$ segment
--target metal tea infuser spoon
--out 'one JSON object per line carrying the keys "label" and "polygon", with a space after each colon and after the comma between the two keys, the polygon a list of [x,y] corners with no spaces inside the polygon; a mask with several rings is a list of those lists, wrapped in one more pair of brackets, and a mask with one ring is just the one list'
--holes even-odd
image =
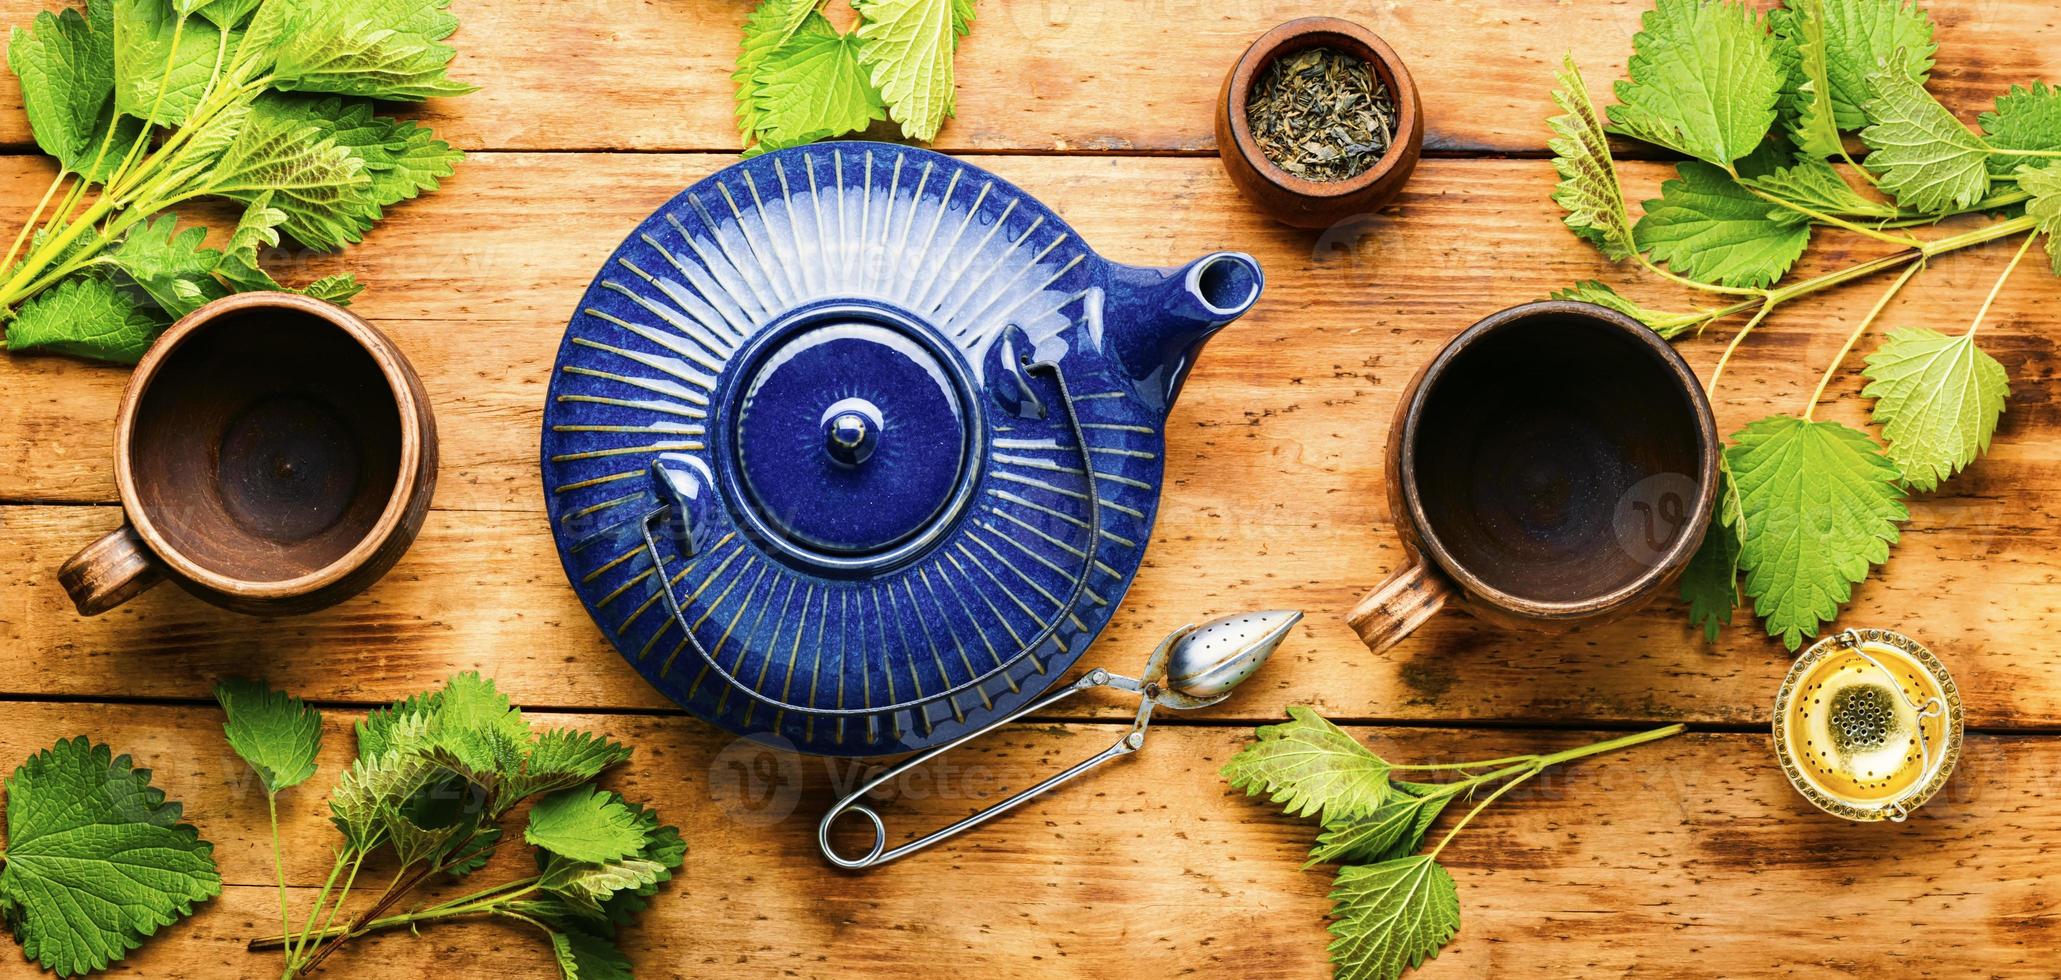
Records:
{"label": "metal tea infuser spoon", "polygon": [[[1072,684],[993,723],[898,763],[871,779],[831,808],[819,824],[818,843],[826,859],[846,869],[865,869],[906,856],[989,821],[1112,760],[1138,751],[1143,745],[1155,706],[1179,710],[1201,708],[1225,700],[1236,686],[1253,675],[1302,616],[1301,612],[1284,610],[1234,614],[1177,629],[1156,646],[1141,677],[1134,679],[1097,667]],[[1137,694],[1141,699],[1131,731],[1109,748],[1009,798],[911,842],[888,850],[886,825],[876,811],[859,801],[868,793],[936,757],[1030,714],[1041,711],[1084,690],[1105,687]],[[866,856],[852,859],[838,854],[830,840],[831,826],[846,813],[857,813],[872,823],[875,841]]]}

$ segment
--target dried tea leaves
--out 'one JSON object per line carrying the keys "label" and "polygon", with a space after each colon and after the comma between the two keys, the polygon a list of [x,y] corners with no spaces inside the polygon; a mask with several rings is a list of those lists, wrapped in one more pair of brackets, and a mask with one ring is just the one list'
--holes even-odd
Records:
{"label": "dried tea leaves", "polygon": [[1247,120],[1254,137],[1268,158],[1287,172],[1304,179],[1326,181],[1351,179],[1371,168],[1388,150],[1396,125],[1394,104],[1387,90],[1364,60],[1332,48],[1318,47],[1288,54],[1274,60],[1261,72],[1248,98]]}

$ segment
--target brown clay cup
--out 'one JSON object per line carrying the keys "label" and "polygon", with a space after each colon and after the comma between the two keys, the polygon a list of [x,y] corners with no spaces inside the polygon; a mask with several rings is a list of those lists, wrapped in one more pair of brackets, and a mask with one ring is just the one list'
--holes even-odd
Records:
{"label": "brown clay cup", "polygon": [[121,402],[116,437],[116,482],[129,523],[86,547],[60,570],[59,578],[81,615],[100,615],[168,578],[201,598],[230,610],[257,615],[303,613],[326,607],[358,593],[391,569],[419,532],[434,493],[438,456],[434,419],[419,378],[394,343],[362,319],[330,304],[294,294],[261,292],[235,295],[207,305],[172,326],[140,361]]}
{"label": "brown clay cup", "polygon": [[[1424,128],[1423,114],[1417,88],[1398,53],[1378,36],[1354,22],[1332,17],[1307,17],[1280,24],[1253,42],[1228,72],[1218,102],[1215,126],[1221,160],[1229,177],[1247,198],[1271,217],[1296,228],[1327,229],[1344,221],[1367,219],[1399,194],[1421,157]],[[1396,107],[1396,126],[1388,151],[1374,166],[1350,179],[1318,182],[1293,175],[1270,160],[1253,137],[1248,121],[1248,97],[1261,72],[1278,58],[1316,47],[1329,47],[1362,59],[1386,88]]]}
{"label": "brown clay cup", "polygon": [[1386,464],[1391,510],[1411,561],[1352,609],[1347,621],[1377,653],[1393,645],[1450,603],[1499,628],[1552,632],[1615,619],[1669,588],[1700,545],[1717,494],[1720,444],[1710,407],[1693,372],[1669,344],[1635,319],[1586,303],[1548,300],[1493,313],[1456,336],[1418,373],[1404,393],[1391,431]]}

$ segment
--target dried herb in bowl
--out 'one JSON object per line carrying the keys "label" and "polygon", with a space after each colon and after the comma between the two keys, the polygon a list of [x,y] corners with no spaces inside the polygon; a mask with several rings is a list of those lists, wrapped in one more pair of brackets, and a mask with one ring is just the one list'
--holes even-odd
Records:
{"label": "dried herb in bowl", "polygon": [[1296,177],[1321,181],[1347,180],[1368,170],[1387,153],[1396,125],[1396,109],[1389,92],[1364,60],[1331,47],[1315,47],[1281,56],[1262,70],[1247,100],[1247,122],[1256,142],[1271,161]]}

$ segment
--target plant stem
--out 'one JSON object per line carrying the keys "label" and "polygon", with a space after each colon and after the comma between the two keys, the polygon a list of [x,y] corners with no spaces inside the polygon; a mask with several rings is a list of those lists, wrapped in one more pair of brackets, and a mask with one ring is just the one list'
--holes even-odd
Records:
{"label": "plant stem", "polygon": [[[351,879],[346,882],[344,893],[337,898],[339,905],[348,895],[351,881],[355,880],[356,869],[364,857],[359,853],[354,860],[355,848],[347,847],[338,852],[332,864],[332,869],[323,887],[317,894],[299,931],[300,940],[285,945],[289,967],[296,963],[300,950],[305,946],[305,936],[314,929],[316,923],[346,865],[351,865]],[[289,928],[283,935],[291,941],[297,935]],[[332,906],[331,917],[337,914]]]}
{"label": "plant stem", "polygon": [[1819,223],[1829,225],[1887,243],[1914,248],[1923,246],[1921,240],[1905,235],[1891,234],[1816,210],[1747,185],[1734,174],[1735,182],[1754,196],[1801,214]]}
{"label": "plant stem", "polygon": [[1496,800],[1538,773],[1543,768],[1535,764],[1528,767],[1520,774],[1499,786],[1492,792],[1468,811],[1445,835],[1429,854],[1434,861],[1458,832],[1462,829],[1480,812]]}
{"label": "plant stem", "polygon": [[1540,768],[1543,769],[1588,757],[1629,748],[1674,736],[1686,730],[1686,725],[1678,723],[1570,749],[1540,757]]}
{"label": "plant stem", "polygon": [[60,169],[30,216],[24,224],[6,254],[4,259],[0,259],[0,270],[10,266],[21,247],[28,239],[57,190],[64,184],[67,174],[64,170]]}
{"label": "plant stem", "polygon": [[[482,890],[469,895],[406,913],[375,919],[357,926],[327,927],[307,938],[321,940],[346,936],[355,937],[402,926],[443,919],[501,911],[500,906],[513,902],[537,890],[540,877],[532,876]],[[252,952],[283,948],[282,936],[250,941],[247,947]]]}
{"label": "plant stem", "polygon": [[1972,337],[1990,309],[2004,285],[2040,232],[2035,230],[2028,235],[1995,283],[1975,315],[1965,335]]}
{"label": "plant stem", "polygon": [[[149,132],[156,120],[169,86],[174,67],[177,63],[177,53],[189,15],[181,12],[175,21],[159,86],[144,119],[142,135],[126,154],[123,161],[110,175],[107,185],[110,189],[118,184],[149,141]],[[117,115],[110,125],[110,132],[119,119]]]}
{"label": "plant stem", "polygon": [[1771,297],[1763,300],[1759,311],[1737,332],[1729,343],[1712,372],[1706,385],[1706,395],[1714,396],[1717,383],[1733,355],[1748,334],[1769,315],[1777,302]]}
{"label": "plant stem", "polygon": [[282,933],[290,935],[292,929],[287,895],[283,863],[283,855],[279,827],[276,792],[267,791],[267,799],[275,861]]}
{"label": "plant stem", "polygon": [[1442,771],[1476,769],[1532,760],[1536,757],[1530,754],[1511,757],[1449,764],[1423,765],[1389,765],[1391,771]]}
{"label": "plant stem", "polygon": [[1707,292],[1723,295],[1754,296],[1765,296],[1768,290],[1760,288],[1723,286],[1718,284],[1706,283],[1673,273],[1648,259],[1641,253],[1634,253],[1634,258],[1650,272],[1683,286]]}
{"label": "plant stem", "polygon": [[406,866],[398,870],[395,877],[381,897],[371,908],[355,917],[333,941],[319,947],[314,957],[301,967],[300,973],[305,976],[348,941],[368,931],[366,924],[374,921],[407,894],[435,874],[446,870],[453,865],[453,858],[463,853],[478,835],[479,829],[476,828],[443,853],[448,856],[443,862],[423,861],[421,871],[408,877],[404,884],[402,876],[407,870]]}
{"label": "plant stem", "polygon": [[1848,337],[1839,352],[1825,370],[1802,415],[1803,420],[1807,422],[1812,420],[1815,408],[1831,380],[1837,373],[1842,363],[1858,341],[1896,295],[1927,263],[1922,259],[1912,264],[1892,283]]}
{"label": "plant stem", "polygon": [[1523,764],[1497,773],[1488,774],[1471,782],[1477,785],[1509,775],[1514,776],[1473,807],[1445,835],[1429,856],[1435,859],[1444,848],[1476,815],[1497,799],[1543,770],[1553,766],[1670,737],[1686,730],[1683,724],[1672,725],[1597,742],[1551,754],[1529,756]]}

